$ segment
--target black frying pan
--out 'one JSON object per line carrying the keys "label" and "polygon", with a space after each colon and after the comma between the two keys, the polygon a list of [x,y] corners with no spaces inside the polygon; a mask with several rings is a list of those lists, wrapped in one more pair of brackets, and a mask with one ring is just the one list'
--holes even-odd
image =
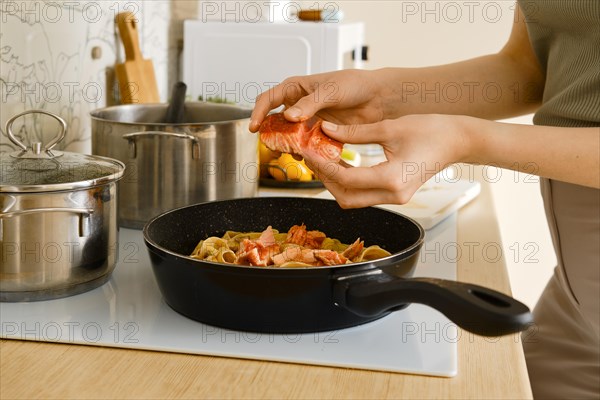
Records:
{"label": "black frying pan", "polygon": [[[278,333],[300,333],[333,330],[354,326],[375,320],[412,303],[422,303],[437,309],[462,328],[480,335],[497,336],[524,330],[532,321],[531,313],[525,305],[508,296],[481,286],[430,278],[411,278],[424,238],[424,231],[418,223],[400,214],[377,208],[343,210],[332,200],[301,198],[252,198],[203,203],[166,212],[147,223],[143,232],[157,282],[166,302],[176,311],[192,319],[208,324],[236,330]],[[316,267],[299,269],[248,267],[207,262],[188,257],[200,240],[212,236],[222,236],[226,230],[243,231],[263,231],[268,225],[285,232],[293,225],[305,223],[309,230],[320,230],[344,243],[351,243],[359,237],[368,245],[377,244],[391,252],[392,256],[374,261],[330,267]]]}

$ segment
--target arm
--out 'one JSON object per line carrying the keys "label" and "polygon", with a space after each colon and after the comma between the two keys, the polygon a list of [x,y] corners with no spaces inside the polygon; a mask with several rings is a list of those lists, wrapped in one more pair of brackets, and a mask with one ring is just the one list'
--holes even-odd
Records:
{"label": "arm", "polygon": [[394,68],[384,69],[376,72],[385,99],[384,118],[396,118],[403,115],[432,113],[443,114],[460,114],[489,119],[501,119],[533,112],[541,103],[544,82],[545,78],[530,43],[524,18],[518,7],[509,40],[501,51],[495,54],[446,65],[412,69]]}
{"label": "arm", "polygon": [[467,123],[467,132],[470,150],[464,161],[469,163],[493,165],[505,168],[533,174],[548,178],[590,187],[600,188],[600,127],[582,128],[574,128],[522,125],[501,123],[477,119],[473,119]]}
{"label": "arm", "polygon": [[506,124],[466,116],[444,115],[410,115],[371,124],[339,126],[328,123],[322,124],[327,135],[343,142],[354,143],[379,143],[383,146],[387,161],[368,168],[348,168],[338,164],[321,163],[317,160],[306,160],[343,207],[351,208],[390,203],[405,204],[425,181],[452,163],[461,162],[492,165],[535,174],[540,176],[596,188],[600,188],[600,128],[570,128]]}
{"label": "arm", "polygon": [[446,65],[424,68],[390,68],[373,71],[349,70],[306,76],[288,78],[282,83],[259,96],[252,114],[251,131],[256,132],[265,115],[271,110],[283,104],[287,107],[285,114],[289,121],[305,120],[315,114],[329,121],[346,124],[370,123],[411,114],[433,113],[470,115],[482,118],[498,119],[532,112],[540,103],[544,77],[530,44],[524,18],[518,10],[509,40],[502,50],[495,54]]}

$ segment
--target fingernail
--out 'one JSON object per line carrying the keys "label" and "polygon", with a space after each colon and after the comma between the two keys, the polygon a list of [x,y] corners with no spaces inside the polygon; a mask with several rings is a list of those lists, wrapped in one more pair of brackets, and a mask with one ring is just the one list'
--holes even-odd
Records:
{"label": "fingernail", "polygon": [[302,111],[300,108],[296,107],[290,107],[286,112],[290,118],[300,118],[302,115]]}
{"label": "fingernail", "polygon": [[337,131],[338,127],[338,125],[330,122],[328,121],[323,121],[322,126],[326,130],[334,132]]}

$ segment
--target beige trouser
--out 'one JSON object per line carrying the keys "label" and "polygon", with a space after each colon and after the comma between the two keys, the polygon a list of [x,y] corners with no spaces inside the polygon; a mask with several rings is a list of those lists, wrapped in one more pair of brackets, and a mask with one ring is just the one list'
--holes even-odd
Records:
{"label": "beige trouser", "polygon": [[599,337],[589,320],[585,317],[564,286],[564,277],[558,268],[549,282],[534,310],[534,318],[537,329],[533,335],[529,329],[527,335],[522,338],[534,399],[600,399],[600,360]]}

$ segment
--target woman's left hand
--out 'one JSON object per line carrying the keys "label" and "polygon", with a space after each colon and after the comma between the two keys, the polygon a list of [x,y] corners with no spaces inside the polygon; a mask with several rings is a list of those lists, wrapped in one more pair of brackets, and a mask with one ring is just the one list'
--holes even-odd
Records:
{"label": "woman's left hand", "polygon": [[465,160],[469,153],[469,141],[466,133],[469,117],[450,115],[409,115],[396,119],[361,125],[336,125],[325,121],[322,128],[327,135],[343,143],[356,144],[380,144],[383,148],[387,161],[371,167],[350,167],[335,163],[326,163],[320,160],[306,159],[307,163],[343,208],[355,208],[381,204],[402,204],[407,203],[420,186],[437,173],[451,164]]}

